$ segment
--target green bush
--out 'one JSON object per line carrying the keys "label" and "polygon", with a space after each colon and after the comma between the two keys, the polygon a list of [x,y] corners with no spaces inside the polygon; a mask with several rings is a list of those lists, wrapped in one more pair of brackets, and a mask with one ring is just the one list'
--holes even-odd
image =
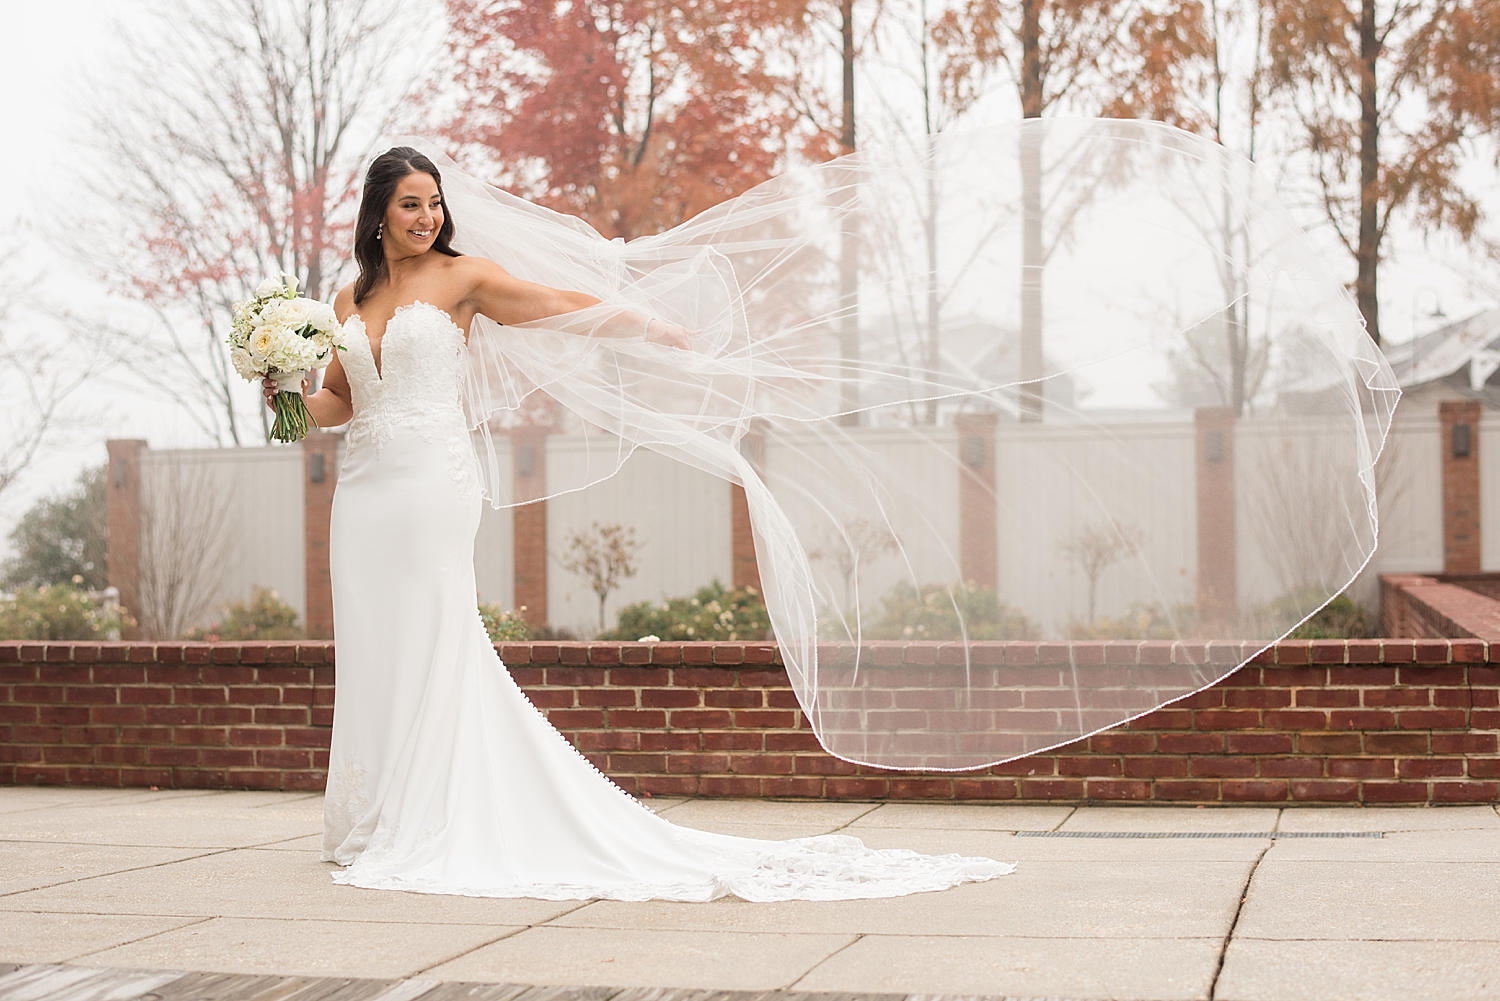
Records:
{"label": "green bush", "polygon": [[108,585],[106,564],[107,526],[106,468],[102,466],[84,470],[69,492],[39,500],[23,515],[9,537],[14,554],[0,569],[0,583],[8,587],[31,588],[73,582],[86,590],[103,591]]}
{"label": "green bush", "polygon": [[1371,637],[1377,630],[1374,618],[1367,610],[1341,593],[1290,633],[1289,639],[1355,639]]}
{"label": "green bush", "polygon": [[997,590],[970,583],[953,585],[931,584],[917,588],[903,581],[882,599],[883,607],[880,617],[865,632],[866,638],[881,640],[961,640],[1022,640],[1040,638],[1041,629],[1022,612],[1000,601]]}
{"label": "green bush", "polygon": [[19,588],[12,596],[0,597],[0,640],[96,640],[117,638],[126,618],[119,606],[99,602],[74,584],[55,584],[36,588]]}
{"label": "green bush", "polygon": [[220,622],[193,630],[187,638],[195,640],[212,641],[291,640],[305,638],[305,634],[298,622],[298,616],[294,609],[281,600],[276,591],[256,585],[249,600],[224,605],[224,618]]}
{"label": "green bush", "polygon": [[487,633],[493,642],[525,642],[530,635],[527,623],[520,614],[526,610],[501,610],[498,605],[480,601],[477,605]]}
{"label": "green bush", "polygon": [[1195,635],[1197,623],[1196,609],[1192,606],[1178,606],[1169,612],[1160,605],[1137,602],[1131,605],[1124,614],[1117,618],[1101,618],[1092,623],[1070,623],[1068,634],[1072,640],[1171,640]]}
{"label": "green bush", "polygon": [[694,596],[673,598],[659,603],[647,601],[627,606],[618,613],[616,628],[601,634],[600,639],[635,641],[649,636],[661,641],[725,641],[766,639],[770,633],[769,618],[759,592],[749,587],[726,590],[716,578],[711,584],[698,590]]}

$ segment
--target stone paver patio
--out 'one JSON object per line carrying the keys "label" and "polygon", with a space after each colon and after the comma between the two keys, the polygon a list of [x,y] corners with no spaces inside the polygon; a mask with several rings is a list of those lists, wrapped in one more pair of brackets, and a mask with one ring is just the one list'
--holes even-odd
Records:
{"label": "stone paver patio", "polygon": [[[770,839],[843,831],[876,846],[983,855],[1020,864],[1013,876],[949,891],[888,900],[759,904],[727,899],[705,904],[488,900],[368,891],[334,885],[318,855],[322,796],[301,794],[0,787],[0,1001],[39,997],[47,963],[78,968],[72,998],[135,998],[190,971],[381,981],[341,988],[347,998],[508,997],[527,991],[438,986],[442,983],[578,986],[608,989],[532,992],[526,996],[609,998],[688,996],[659,988],[754,992],[957,995],[1094,999],[1273,1001],[1312,999],[1500,999],[1500,814],[1491,806],[1440,808],[1212,808],[1009,806],[689,800],[652,800],[674,823]],[[166,986],[155,997],[292,997],[292,992],[173,994]]]}

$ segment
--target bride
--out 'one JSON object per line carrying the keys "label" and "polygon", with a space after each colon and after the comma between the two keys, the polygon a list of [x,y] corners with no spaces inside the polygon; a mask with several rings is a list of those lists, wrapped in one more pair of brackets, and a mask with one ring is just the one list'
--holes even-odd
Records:
{"label": "bride", "polygon": [[[322,388],[306,398],[310,412],[322,427],[348,423],[346,452],[333,503],[330,552],[338,662],[338,680],[325,811],[323,858],[344,867],[333,879],[361,887],[498,897],[708,900],[730,893],[751,900],[864,898],[935,890],[1010,873],[1014,867],[987,859],[868,849],[852,836],[826,836],[773,843],[679,828],[654,814],[599,773],[530,703],[499,659],[477,612],[473,553],[484,485],[462,402],[471,331],[478,316],[509,326],[595,307],[599,298],[518,279],[494,261],[453,250],[456,229],[437,166],[415,148],[396,147],[375,158],[366,177],[354,238],[359,276],[335,298],[346,353],[330,362]],[[694,332],[680,324],[621,309],[590,328],[591,335],[689,350]],[[525,339],[527,330],[500,334]]]}

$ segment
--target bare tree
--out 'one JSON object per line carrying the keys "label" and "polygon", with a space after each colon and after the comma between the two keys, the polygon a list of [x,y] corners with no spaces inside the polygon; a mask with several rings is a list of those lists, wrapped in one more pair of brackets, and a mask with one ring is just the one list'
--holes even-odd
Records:
{"label": "bare tree", "polygon": [[845,522],[836,529],[825,532],[822,546],[808,553],[810,559],[830,562],[838,571],[844,583],[845,606],[854,610],[857,602],[855,582],[860,570],[887,554],[899,551],[899,540],[888,527],[874,524],[864,517],[856,517]]}
{"label": "bare tree", "polygon": [[26,318],[21,315],[19,284],[10,271],[11,255],[0,257],[0,397],[5,403],[0,409],[0,498],[5,494],[43,453],[43,446],[80,427],[81,418],[74,406],[77,391],[100,370],[100,355],[75,339],[67,325],[49,317]]}
{"label": "bare tree", "polygon": [[139,608],[129,610],[137,619],[143,638],[165,640],[181,637],[211,611],[223,579],[232,539],[231,496],[202,464],[190,465],[178,458],[163,455],[142,471],[139,549]]}
{"label": "bare tree", "polygon": [[636,540],[634,528],[625,528],[617,523],[602,524],[594,522],[588,530],[571,532],[559,563],[563,568],[587,581],[599,599],[599,626],[601,633],[606,627],[606,604],[608,596],[626,579],[634,576],[638,571],[636,556],[642,544]]}
{"label": "bare tree", "polygon": [[1087,525],[1058,547],[1064,558],[1082,572],[1088,580],[1088,621],[1091,625],[1096,619],[1096,596],[1098,580],[1107,568],[1120,560],[1139,551],[1144,541],[1143,533],[1136,527],[1126,522],[1113,521]]}
{"label": "bare tree", "polygon": [[314,299],[327,296],[340,280],[366,146],[386,127],[402,93],[413,33],[396,0],[177,0],[152,7],[157,19],[137,33],[121,33],[121,56],[89,100],[101,166],[88,183],[106,203],[74,248],[102,271],[117,291],[143,304],[153,319],[150,332],[114,330],[118,361],[183,405],[206,436],[221,443],[243,443],[247,434],[239,404],[259,397],[240,388],[222,343],[230,304],[266,276],[292,272]]}

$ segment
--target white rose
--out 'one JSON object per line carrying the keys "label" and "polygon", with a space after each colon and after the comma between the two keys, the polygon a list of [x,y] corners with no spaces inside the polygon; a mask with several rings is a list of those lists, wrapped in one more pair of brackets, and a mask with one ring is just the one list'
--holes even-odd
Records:
{"label": "white rose", "polygon": [[309,322],[315,329],[321,332],[331,333],[339,326],[334,308],[329,304],[321,302],[309,302],[308,306]]}
{"label": "white rose", "polygon": [[280,280],[273,278],[266,278],[259,285],[256,290],[256,298],[266,298],[275,295],[280,292],[283,286]]}
{"label": "white rose", "polygon": [[297,331],[309,325],[311,316],[308,306],[309,300],[299,298],[280,301],[278,311],[281,323],[290,331]]}
{"label": "white rose", "polygon": [[248,381],[255,381],[260,374],[256,365],[249,352],[244,347],[235,347],[230,352],[232,364],[238,374]]}
{"label": "white rose", "polygon": [[263,328],[254,333],[250,339],[248,346],[248,350],[252,358],[257,362],[264,362],[277,345],[276,333],[271,329]]}

